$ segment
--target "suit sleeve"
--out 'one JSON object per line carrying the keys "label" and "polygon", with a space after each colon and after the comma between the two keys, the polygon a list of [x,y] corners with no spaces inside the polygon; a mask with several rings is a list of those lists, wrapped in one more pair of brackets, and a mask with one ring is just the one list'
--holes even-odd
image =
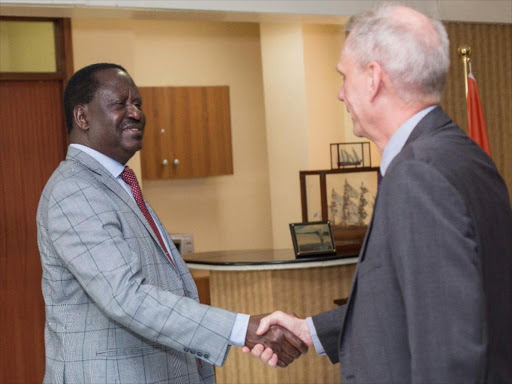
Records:
{"label": "suit sleeve", "polygon": [[312,317],[313,322],[319,339],[323,347],[325,352],[333,364],[339,363],[339,339],[342,327],[347,304],[345,304],[333,310],[321,313]]}
{"label": "suit sleeve", "polygon": [[73,180],[69,179],[55,186],[50,197],[48,212],[48,235],[57,255],[95,303],[107,316],[147,339],[183,352],[194,351],[203,351],[201,356],[196,356],[218,366],[224,365],[229,348],[228,340],[237,314],[228,311],[200,304],[193,300],[149,284],[144,280],[139,255],[135,253],[129,242],[138,240],[124,238],[123,225],[118,215],[118,208],[101,189],[80,179]]}
{"label": "suit sleeve", "polygon": [[423,162],[405,161],[396,165],[385,179],[386,187],[382,189],[385,214],[389,221],[388,233],[393,265],[395,269],[404,305],[411,358],[412,383],[441,382],[451,383],[460,382],[475,382],[484,369],[485,359],[485,299],[483,289],[481,261],[478,254],[479,246],[469,208],[454,186],[434,168]]}

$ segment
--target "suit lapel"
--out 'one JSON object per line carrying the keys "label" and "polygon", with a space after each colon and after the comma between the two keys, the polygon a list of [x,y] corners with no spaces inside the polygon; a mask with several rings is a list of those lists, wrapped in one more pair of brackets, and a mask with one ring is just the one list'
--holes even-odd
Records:
{"label": "suit lapel", "polygon": [[[406,147],[420,137],[433,131],[441,128],[451,123],[451,119],[444,112],[440,107],[436,107],[425,116],[416,126],[405,143],[404,148]],[[364,260],[365,256],[368,239],[372,229],[379,196],[379,192],[377,192],[372,218],[369,225],[363,241],[359,256],[359,264]],[[397,155],[388,168],[388,172],[396,162],[401,160],[398,153]]]}
{"label": "suit lapel", "polygon": [[364,260],[368,239],[370,235],[371,231],[373,227],[374,218],[375,214],[375,209],[376,211],[378,200],[379,194],[377,191],[377,195],[375,201],[374,207],[374,211],[372,212],[372,216],[362,244],[361,249],[359,255],[359,259],[358,264],[360,263]]}
{"label": "suit lapel", "polygon": [[[416,126],[405,143],[404,148],[423,135],[428,133],[434,129],[442,127],[452,122],[451,120],[440,107],[436,107],[425,116]],[[371,220],[365,235],[359,254],[358,266],[357,266],[353,285],[354,287],[357,279],[357,271],[359,264],[364,261],[368,241],[373,225],[375,213],[376,214],[379,195],[379,191],[378,190],[375,202]],[[388,168],[388,172],[400,158],[398,153],[397,155]]]}
{"label": "suit lapel", "polygon": [[109,171],[93,158],[84,152],[72,147],[69,147],[66,159],[69,160],[78,162],[88,168],[98,176],[97,179],[120,198],[124,202],[125,202],[140,220],[159,248],[161,249],[160,243],[149,223],[136,203],[128,194],[112,175]]}
{"label": "suit lapel", "polygon": [[[346,318],[349,312],[351,305],[353,297],[353,293],[355,292],[357,285],[358,270],[360,265],[363,261],[365,257],[366,250],[368,242],[373,226],[374,219],[378,201],[379,194],[377,191],[377,195],[375,200],[374,209],[371,219],[362,244],[361,249],[359,253],[359,259],[355,270],[351,288],[348,299],[347,306],[345,313],[344,318]],[[343,335],[346,323],[344,319],[338,341],[340,344],[343,337]]]}

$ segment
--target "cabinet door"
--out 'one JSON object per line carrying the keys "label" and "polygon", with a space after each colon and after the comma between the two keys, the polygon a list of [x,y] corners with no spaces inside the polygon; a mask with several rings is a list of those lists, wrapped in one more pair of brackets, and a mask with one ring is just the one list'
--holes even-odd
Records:
{"label": "cabinet door", "polygon": [[144,87],[139,89],[143,102],[143,107],[146,117],[146,124],[144,136],[143,147],[141,154],[142,172],[143,178],[155,179],[166,178],[170,178],[170,167],[163,162],[168,158],[170,150],[169,128],[171,119],[171,109],[163,106],[170,105],[170,93],[166,92],[160,92],[161,88],[148,87]]}
{"label": "cabinet door", "polygon": [[170,178],[188,178],[232,174],[233,172],[230,116],[229,107],[229,89],[226,85],[215,87],[144,87],[140,88],[147,120],[144,145],[141,155],[143,177],[147,179]]}

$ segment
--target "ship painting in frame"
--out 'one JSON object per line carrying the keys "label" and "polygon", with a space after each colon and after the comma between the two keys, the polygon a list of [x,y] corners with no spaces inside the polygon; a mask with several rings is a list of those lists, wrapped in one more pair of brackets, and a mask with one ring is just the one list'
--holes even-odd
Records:
{"label": "ship painting in frame", "polygon": [[303,222],[322,220],[330,223],[338,255],[354,256],[359,253],[366,231],[372,216],[377,190],[379,167],[365,167],[363,168],[350,168],[312,171],[300,171],[302,214]]}

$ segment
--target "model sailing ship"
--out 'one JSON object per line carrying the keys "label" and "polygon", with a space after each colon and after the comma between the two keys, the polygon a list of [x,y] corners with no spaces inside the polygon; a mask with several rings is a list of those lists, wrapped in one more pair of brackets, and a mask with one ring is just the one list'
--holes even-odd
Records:
{"label": "model sailing ship", "polygon": [[369,193],[368,189],[362,181],[359,190],[355,188],[345,179],[342,196],[333,188],[331,194],[331,202],[329,206],[330,219],[332,226],[340,226],[345,228],[352,227],[366,227],[368,223],[368,217],[367,206],[369,205],[373,208],[373,201],[371,205],[367,198]]}
{"label": "model sailing ship", "polygon": [[329,218],[336,246],[348,250],[353,250],[356,254],[359,250],[366,232],[370,216],[367,209],[373,210],[375,199],[370,203],[368,199],[369,190],[362,181],[359,189],[354,188],[345,178],[343,189],[343,195],[341,195],[333,188],[331,192],[331,202],[329,206]]}
{"label": "model sailing ship", "polygon": [[356,152],[354,148],[352,148],[352,154],[348,152],[344,149],[340,149],[339,154],[339,156],[338,167],[351,166],[358,166],[362,164],[362,160],[361,158]]}

